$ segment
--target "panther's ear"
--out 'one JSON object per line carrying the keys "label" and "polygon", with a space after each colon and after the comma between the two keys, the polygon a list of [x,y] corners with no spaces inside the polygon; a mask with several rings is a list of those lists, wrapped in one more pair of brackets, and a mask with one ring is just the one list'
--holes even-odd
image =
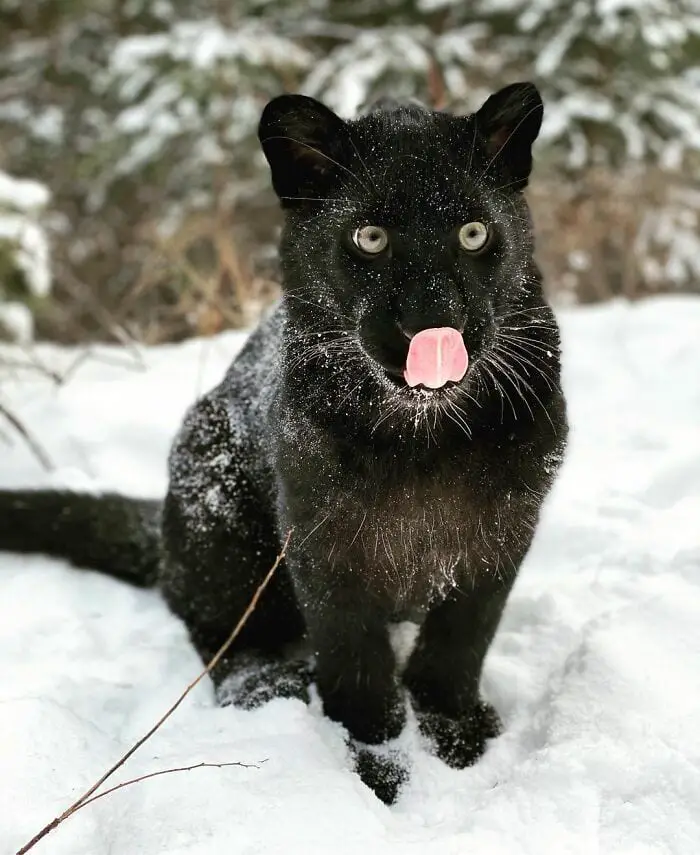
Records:
{"label": "panther's ear", "polygon": [[313,98],[300,95],[282,95],[269,102],[264,110],[259,124],[258,135],[265,155],[270,166],[273,186],[284,208],[303,204],[304,200],[326,197],[335,183],[350,177],[349,165],[353,149],[348,125],[331,110]]}
{"label": "panther's ear", "polygon": [[543,114],[543,102],[535,85],[527,81],[510,85],[491,95],[474,116],[478,132],[485,141],[490,168],[503,171],[511,177],[514,187],[519,190],[527,185],[532,166],[532,146],[540,130]]}

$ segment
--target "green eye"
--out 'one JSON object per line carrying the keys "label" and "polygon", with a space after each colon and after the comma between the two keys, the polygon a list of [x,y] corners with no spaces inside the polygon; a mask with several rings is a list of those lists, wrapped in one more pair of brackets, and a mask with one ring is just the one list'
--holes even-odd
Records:
{"label": "green eye", "polygon": [[475,252],[484,248],[489,239],[489,229],[485,224],[479,221],[475,221],[466,224],[461,227],[458,234],[460,244],[462,248],[470,252]]}
{"label": "green eye", "polygon": [[362,252],[371,255],[376,255],[382,252],[388,247],[389,239],[387,232],[383,228],[373,225],[367,225],[355,230],[352,235],[352,241]]}

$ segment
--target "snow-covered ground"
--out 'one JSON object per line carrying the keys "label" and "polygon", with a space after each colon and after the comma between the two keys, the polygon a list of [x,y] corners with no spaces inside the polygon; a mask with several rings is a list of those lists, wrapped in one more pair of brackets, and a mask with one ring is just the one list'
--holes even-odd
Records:
{"label": "snow-covered ground", "polygon": [[[108,855],[295,853],[468,855],[696,855],[700,850],[700,299],[666,297],[630,307],[622,304],[563,312],[565,379],[573,428],[568,458],[486,664],[484,691],[504,718],[505,731],[474,768],[455,772],[430,755],[413,732],[406,735],[415,764],[411,781],[395,808],[387,808],[351,774],[341,728],[296,701],[278,700],[253,713],[214,706],[210,685],[203,684],[115,777],[115,782],[151,771],[207,761],[257,763],[259,768],[204,769],[160,777],[114,793],[74,815],[35,848],[53,855]],[[1,556],[0,577],[0,853],[14,851],[74,799],[154,723],[201,667],[182,627],[157,596],[44,557]],[[134,353],[100,348],[62,388],[20,370],[0,384],[0,391],[29,425],[59,468],[47,476],[21,444],[0,441],[0,480],[5,484],[67,484],[88,489],[110,486],[144,496],[164,491],[166,449],[186,405],[219,377],[243,338],[231,333],[215,340]],[[38,347],[37,353],[54,371],[70,363],[74,354]]]}

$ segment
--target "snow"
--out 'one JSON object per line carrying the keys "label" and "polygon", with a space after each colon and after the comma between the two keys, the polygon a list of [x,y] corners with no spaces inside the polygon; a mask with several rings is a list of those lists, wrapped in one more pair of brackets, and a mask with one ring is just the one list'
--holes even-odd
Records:
{"label": "snow", "polygon": [[31,343],[34,335],[34,319],[30,309],[23,303],[16,301],[7,301],[0,304],[0,333],[7,334],[10,340],[18,344],[27,345]]}
{"label": "snow", "polygon": [[[43,184],[29,179],[19,179],[0,170],[0,249],[5,248],[11,255],[12,264],[22,278],[22,283],[28,295],[36,297],[44,297],[50,292],[51,285],[50,248],[46,232],[37,220],[50,201],[50,193]],[[24,303],[3,301],[0,305],[0,330],[10,334],[16,342],[28,343],[33,336],[34,323],[30,309]],[[0,301],[3,296],[3,284],[0,280]]]}
{"label": "snow", "polygon": [[0,171],[0,206],[9,207],[28,212],[39,211],[47,206],[50,196],[48,189],[41,183],[28,179],[19,179]]}
{"label": "snow", "polygon": [[[407,71],[425,75],[429,67],[430,58],[425,46],[430,33],[423,27],[403,28],[387,28],[361,31],[354,40],[340,47],[314,64],[304,83],[302,90],[314,97],[321,98],[343,118],[354,118],[377,94],[376,82],[381,79],[384,92],[391,91],[392,97],[409,96],[407,92],[400,92],[401,78]],[[387,81],[393,71],[394,77],[389,88]]]}
{"label": "snow", "polygon": [[[25,286],[30,294],[41,297],[47,295],[51,286],[51,278],[48,240],[44,230],[36,220],[50,200],[50,193],[43,184],[29,179],[19,179],[0,170],[0,243],[9,243],[13,248],[14,261],[18,270],[22,274]],[[13,319],[8,315],[6,320],[9,324]],[[0,282],[0,296],[2,293],[2,282]]]}
{"label": "snow", "polygon": [[[438,855],[561,855],[693,855],[700,850],[700,426],[700,299],[677,297],[562,311],[566,382],[573,428],[567,460],[487,661],[482,689],[504,718],[505,731],[473,769],[450,770],[428,752],[411,725],[403,738],[414,760],[412,780],[394,808],[385,808],[351,771],[341,728],[298,701],[278,700],[254,712],[215,707],[210,686],[204,683],[114,778],[115,783],[145,772],[206,761],[256,763],[258,768],[201,769],[162,777],[120,790],[77,813],[35,848],[53,855],[256,853],[371,853]],[[159,596],[47,558],[0,555],[0,852],[14,851],[85,789],[161,716],[201,667],[181,624],[170,615]],[[17,441],[0,445],[0,481],[5,484],[70,484],[90,490],[110,486],[140,495],[159,495],[164,490],[166,449],[188,402],[219,378],[244,337],[230,333],[216,339],[135,352],[98,347],[60,388],[35,371],[5,369],[0,389],[45,447],[58,468],[48,476]],[[32,357],[61,372],[75,359],[75,353],[39,346]],[[26,358],[21,351],[4,350],[5,360]]]}
{"label": "snow", "polygon": [[129,146],[113,167],[116,174],[127,175],[164,156],[166,147],[185,134],[193,135],[188,147],[194,155],[192,162],[200,167],[203,163],[230,164],[231,152],[253,134],[260,118],[261,98],[257,83],[250,92],[250,68],[265,68],[265,75],[279,73],[284,79],[305,72],[313,62],[312,53],[287,38],[272,32],[256,19],[241,20],[231,27],[225,27],[213,17],[198,21],[178,21],[166,31],[122,38],[118,42],[99,78],[100,86],[106,91],[114,89],[123,107],[105,129],[105,134],[115,140],[129,138]]}
{"label": "snow", "polygon": [[20,270],[29,293],[39,297],[48,295],[51,287],[51,278],[48,240],[42,227],[22,214],[14,215],[0,211],[0,241],[12,244],[15,248],[14,258],[16,266]]}
{"label": "snow", "polygon": [[114,69],[117,73],[133,74],[140,70],[143,62],[168,56],[177,61],[188,61],[198,68],[209,68],[224,60],[241,59],[252,65],[261,65],[271,62],[280,62],[280,58],[290,65],[305,67],[311,62],[311,56],[307,51],[270,32],[253,20],[239,22],[235,28],[225,29],[215,18],[201,21],[180,21],[164,34],[126,37],[119,42],[111,58]]}

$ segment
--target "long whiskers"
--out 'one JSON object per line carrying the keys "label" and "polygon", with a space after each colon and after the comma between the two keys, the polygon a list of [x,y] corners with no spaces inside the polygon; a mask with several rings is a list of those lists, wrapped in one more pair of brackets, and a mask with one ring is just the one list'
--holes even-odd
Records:
{"label": "long whiskers", "polygon": [[371,192],[371,190],[353,171],[324,152],[313,146],[300,140],[284,135],[273,135],[265,138],[264,142],[268,142],[274,140],[282,140],[294,143],[302,146],[319,155],[347,173],[367,192]]}
{"label": "long whiskers", "polygon": [[[511,363],[497,348],[493,348],[488,356],[493,365],[500,368],[502,375],[514,389],[525,405],[534,422],[535,418],[529,399],[531,399],[540,406],[549,422],[554,427],[549,411],[535,389],[518,368]],[[544,373],[538,370],[536,374],[546,377]],[[510,361],[515,358],[510,354]],[[516,360],[516,364],[523,365]],[[523,390],[529,392],[527,396]],[[552,384],[550,388],[556,388]],[[506,352],[505,356],[509,356]]]}
{"label": "long whiskers", "polygon": [[444,415],[449,419],[464,433],[467,438],[471,440],[472,436],[472,432],[464,412],[453,400],[448,400],[440,403],[440,408]]}
{"label": "long whiskers", "polygon": [[[504,422],[505,413],[504,409],[505,405],[505,401],[508,401],[513,414],[514,419],[517,420],[517,411],[513,402],[503,384],[498,380],[497,375],[498,366],[493,365],[489,354],[486,354],[480,358],[477,368],[477,372],[480,371],[486,374],[493,384],[495,391],[500,395],[501,409],[501,423]],[[486,391],[487,385],[484,379],[484,385]],[[481,376],[477,373],[477,377]]]}
{"label": "long whiskers", "polygon": [[361,164],[364,169],[366,175],[373,187],[376,195],[379,195],[379,189],[374,181],[365,161],[362,157],[358,149],[352,134],[350,134],[349,137],[352,146]]}
{"label": "long whiskers", "polygon": [[[291,300],[311,307],[317,310],[322,307],[322,303],[300,297],[297,291],[309,294],[309,288],[298,289],[286,289],[283,296],[283,300]],[[341,311],[333,305],[332,307],[327,307],[324,311],[330,311],[335,319],[341,319],[347,321],[350,327],[354,327],[355,321],[351,316]],[[326,297],[331,304],[333,301],[333,296],[330,290],[326,292],[320,289],[315,292],[321,297]],[[319,323],[319,328],[323,329]]]}
{"label": "long whiskers", "polygon": [[515,125],[489,162],[483,172],[479,177],[479,181],[483,179],[488,173],[490,169],[504,150],[512,138],[524,122],[528,120],[530,116],[541,109],[541,105],[537,104],[530,109]]}
{"label": "long whiskers", "polygon": [[[541,368],[535,365],[529,358],[519,354],[511,348],[500,342],[500,350],[522,367],[527,372],[530,367],[536,374],[541,377],[550,390],[555,390],[555,384],[552,378]],[[547,363],[539,357],[536,357],[546,365]]]}

